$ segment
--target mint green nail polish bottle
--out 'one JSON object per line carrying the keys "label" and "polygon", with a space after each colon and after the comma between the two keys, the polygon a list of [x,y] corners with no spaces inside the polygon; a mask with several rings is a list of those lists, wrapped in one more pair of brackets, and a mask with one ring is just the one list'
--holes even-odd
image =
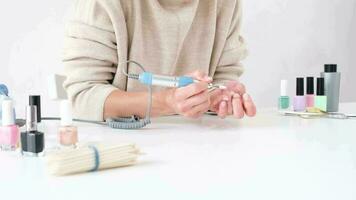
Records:
{"label": "mint green nail polish bottle", "polygon": [[322,111],[327,111],[327,96],[325,94],[325,85],[324,78],[317,78],[317,96],[315,98],[315,104],[314,102],[315,107],[321,110]]}
{"label": "mint green nail polish bottle", "polygon": [[287,93],[288,81],[286,80],[281,80],[280,97],[279,96],[278,106],[279,110],[285,110],[289,108],[290,104],[290,98]]}

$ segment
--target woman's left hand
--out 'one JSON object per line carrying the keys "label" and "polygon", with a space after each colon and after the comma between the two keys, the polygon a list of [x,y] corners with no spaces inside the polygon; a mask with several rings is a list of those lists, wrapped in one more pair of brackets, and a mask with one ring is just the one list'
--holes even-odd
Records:
{"label": "woman's left hand", "polygon": [[221,89],[217,89],[212,92],[210,99],[211,103],[210,110],[216,112],[220,118],[224,118],[227,116],[232,115],[236,118],[241,119],[246,115],[252,117],[256,115],[256,107],[250,95],[246,93],[245,85],[236,81],[231,81],[226,84],[227,89],[223,90]]}

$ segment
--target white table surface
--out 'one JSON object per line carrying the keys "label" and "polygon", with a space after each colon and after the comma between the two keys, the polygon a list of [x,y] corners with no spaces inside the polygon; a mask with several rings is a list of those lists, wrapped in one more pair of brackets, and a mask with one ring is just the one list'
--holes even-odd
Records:
{"label": "white table surface", "polygon": [[[15,153],[0,152],[0,199],[44,199],[48,200],[67,199],[83,199],[87,200],[110,199],[152,199],[156,200],[209,199],[271,199],[275,200],[314,199],[356,199],[356,120],[310,119],[280,116],[274,111],[266,109],[253,118],[241,120],[229,119],[221,120],[213,116],[206,116],[200,120],[187,120],[177,116],[164,118],[154,119],[152,124],[141,130],[115,130],[111,128],[78,123],[81,142],[100,141],[134,142],[146,153],[135,166],[64,177],[55,177],[47,173],[44,158],[24,158]],[[49,145],[55,141],[58,122],[47,122],[40,125],[46,133],[46,140]],[[356,113],[356,103],[342,105],[342,110]]]}

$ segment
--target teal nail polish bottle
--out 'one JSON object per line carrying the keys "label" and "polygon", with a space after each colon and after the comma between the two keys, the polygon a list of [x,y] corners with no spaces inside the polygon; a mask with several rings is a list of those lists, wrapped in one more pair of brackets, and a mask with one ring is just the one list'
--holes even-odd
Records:
{"label": "teal nail polish bottle", "polygon": [[278,103],[278,106],[279,110],[285,110],[289,108],[290,104],[290,98],[287,94],[288,81],[286,80],[281,80],[281,87],[280,89],[281,91]]}

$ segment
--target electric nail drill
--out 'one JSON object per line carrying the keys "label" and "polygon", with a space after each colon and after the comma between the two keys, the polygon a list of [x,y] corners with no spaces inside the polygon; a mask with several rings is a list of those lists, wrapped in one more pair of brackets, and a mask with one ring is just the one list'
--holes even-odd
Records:
{"label": "electric nail drill", "polygon": [[[153,85],[157,86],[170,87],[174,87],[178,88],[187,86],[191,84],[201,82],[193,78],[188,76],[173,76],[157,75],[146,71],[143,66],[139,63],[135,61],[131,60],[124,62],[126,64],[132,63],[139,67],[143,72],[140,74],[135,74],[127,73],[123,67],[122,71],[128,78],[138,80],[143,84],[149,86],[149,87]],[[208,84],[208,88],[209,90],[220,89],[226,89],[226,87],[225,86],[211,83]]]}
{"label": "electric nail drill", "polygon": [[[174,76],[170,76],[158,75],[148,72],[144,72],[138,75],[138,80],[143,84],[147,85],[151,85],[167,87],[176,87],[178,88],[187,86],[194,83],[198,83],[199,81],[192,78],[193,77],[185,76],[177,76],[179,77]],[[219,88],[220,89],[226,89],[226,87],[225,86],[217,85],[210,83],[209,82],[208,89],[215,89]]]}

